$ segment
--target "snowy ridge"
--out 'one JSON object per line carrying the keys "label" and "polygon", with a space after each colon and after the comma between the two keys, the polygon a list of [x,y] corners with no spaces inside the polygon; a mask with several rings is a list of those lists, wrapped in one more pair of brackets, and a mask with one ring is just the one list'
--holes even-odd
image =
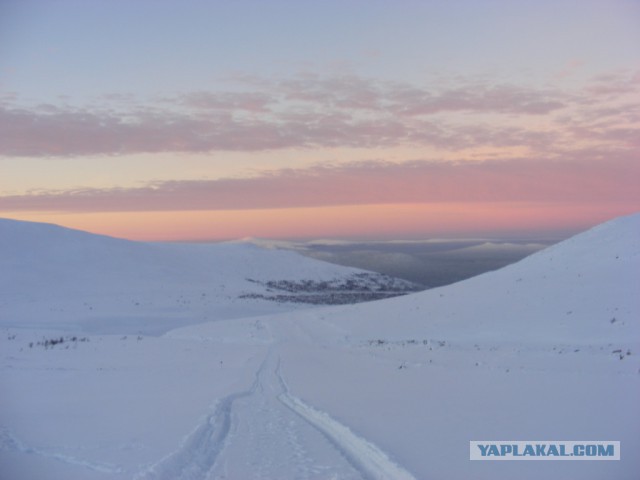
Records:
{"label": "snowy ridge", "polygon": [[159,334],[179,326],[229,318],[280,312],[333,301],[332,292],[322,296],[305,296],[292,292],[279,292],[271,287],[283,282],[293,284],[353,284],[358,290],[347,301],[369,299],[371,284],[391,285],[395,290],[387,295],[403,294],[416,289],[414,285],[379,274],[310,259],[291,251],[267,249],[243,243],[199,244],[160,244],[133,242],[49,225],[0,219],[0,326],[14,326],[77,329],[94,332]]}
{"label": "snowy ridge", "polygon": [[475,340],[537,343],[560,342],[581,344],[638,342],[640,338],[640,300],[637,294],[640,286],[640,214],[614,220],[548,248],[500,270],[483,274],[462,282],[379,303],[367,304],[326,314],[326,321],[348,327],[362,342],[375,339],[396,340],[438,338],[471,342]]}

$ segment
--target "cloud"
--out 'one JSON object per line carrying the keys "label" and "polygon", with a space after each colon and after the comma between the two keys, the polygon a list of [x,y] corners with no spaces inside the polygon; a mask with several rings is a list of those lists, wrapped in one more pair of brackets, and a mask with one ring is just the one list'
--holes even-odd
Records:
{"label": "cloud", "polygon": [[625,72],[615,72],[599,75],[592,79],[586,89],[587,93],[592,96],[601,97],[617,97],[623,95],[637,93],[640,89],[640,72],[634,71],[629,71]]}
{"label": "cloud", "polygon": [[[390,147],[400,145],[429,145],[447,149],[467,148],[471,146],[515,144],[519,129],[512,127],[507,129],[482,127],[469,128],[423,120],[407,122],[392,116],[357,117],[341,112],[285,112],[271,118],[251,118],[237,116],[224,112],[201,115],[189,115],[173,112],[138,111],[122,114],[110,112],[69,110],[48,106],[31,110],[0,107],[0,155],[17,157],[24,156],[50,156],[117,155],[139,153],[232,151],[258,151],[294,148],[348,147],[359,148]],[[525,132],[521,130],[520,140],[526,140]]]}
{"label": "cloud", "polygon": [[450,139],[458,134],[440,121],[437,128],[434,122],[422,117],[442,112],[455,112],[541,114],[560,108],[562,104],[552,94],[508,86],[470,86],[433,93],[407,85],[384,83],[356,77],[321,78],[316,76],[302,76],[292,80],[262,84],[260,90],[241,92],[193,92],[141,106],[127,96],[102,96],[99,103],[82,108],[49,104],[27,107],[10,98],[0,104],[0,156],[48,156],[113,155],[162,152],[255,151],[291,148],[341,147],[379,147],[412,143],[441,146],[456,145]]}
{"label": "cloud", "polygon": [[408,116],[429,115],[445,112],[508,113],[531,115],[546,114],[564,107],[564,95],[559,92],[522,87],[506,84],[466,84],[458,87],[440,88],[422,88],[395,82],[381,82],[354,76],[346,76],[334,78],[324,78],[313,75],[308,75],[298,79],[279,83],[276,87],[288,100],[299,100],[347,109],[360,109]]}
{"label": "cloud", "polygon": [[390,108],[395,112],[401,115],[431,115],[436,113],[465,111],[467,112],[536,115],[544,115],[560,109],[566,106],[559,93],[541,91],[509,85],[497,85],[493,86],[465,87],[447,90],[433,94],[426,91],[404,92],[397,92],[396,101],[391,104]]}
{"label": "cloud", "polygon": [[[190,92],[145,103],[128,96],[102,96],[96,104],[78,108],[67,103],[26,106],[10,96],[0,101],[0,157],[117,155],[168,152],[260,151],[297,148],[301,149],[333,147],[368,148],[403,146],[424,146],[453,151],[486,146],[503,147],[521,146],[540,153],[548,152],[581,129],[585,131],[594,128],[588,122],[599,121],[598,112],[608,112],[608,119],[615,119],[615,111],[629,112],[626,118],[637,123],[637,103],[624,96],[637,87],[637,75],[598,77],[584,91],[566,92],[460,78],[441,87],[422,87],[402,83],[377,81],[356,76],[324,77],[316,75],[301,75],[287,80],[238,81],[235,89],[250,88],[246,91],[220,92]],[[616,142],[615,136],[599,125],[598,137],[604,142]],[[631,125],[611,124],[611,128],[635,128]]]}
{"label": "cloud", "polygon": [[173,101],[188,107],[205,110],[240,111],[261,113],[269,111],[269,105],[275,101],[270,95],[262,92],[234,92],[216,93],[202,91],[198,92],[193,92],[182,95],[172,100]]}
{"label": "cloud", "polygon": [[54,112],[9,108],[0,108],[0,154],[7,156],[77,156],[81,155],[171,152],[203,152],[217,150],[241,150],[250,151],[285,148],[303,143],[309,139],[293,138],[287,127],[272,123],[247,119],[235,119],[228,115],[210,115],[206,118],[165,111],[159,113],[140,111],[135,111],[122,114],[100,111],[59,110]]}
{"label": "cloud", "polygon": [[617,154],[604,160],[594,157],[570,158],[558,160],[532,158],[478,162],[437,162],[417,161],[400,164],[370,161],[348,165],[283,170],[252,178],[157,182],[140,188],[82,189],[73,191],[45,192],[0,198],[0,210],[12,212],[26,211],[92,212],[267,209],[348,205],[441,203],[452,202],[527,202],[543,204],[561,202],[587,204],[617,203],[640,206],[640,193],[636,187],[636,180],[640,174],[640,166],[635,157]]}
{"label": "cloud", "polygon": [[306,102],[329,108],[376,110],[382,109],[389,87],[375,81],[352,75],[327,78],[316,75],[306,74],[297,78],[278,82],[271,87],[281,95],[283,99],[289,101],[293,100]]}
{"label": "cloud", "polygon": [[555,80],[560,80],[574,76],[577,72],[585,66],[585,61],[580,59],[572,59],[567,62],[554,76]]}

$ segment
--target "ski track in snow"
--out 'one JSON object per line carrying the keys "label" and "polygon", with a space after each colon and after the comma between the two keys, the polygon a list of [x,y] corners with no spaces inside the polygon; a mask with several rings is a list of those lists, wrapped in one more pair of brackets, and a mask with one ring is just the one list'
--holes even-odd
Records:
{"label": "ski track in snow", "polygon": [[291,394],[280,372],[280,361],[271,349],[256,373],[256,377],[250,389],[227,396],[218,402],[215,409],[185,440],[180,448],[157,463],[149,466],[135,476],[135,480],[205,480],[229,478],[284,479],[380,479],[415,480],[414,476],[390,460],[388,456],[373,444],[353,433],[350,429]]}
{"label": "ski track in snow", "polygon": [[0,451],[10,451],[50,458],[57,460],[64,463],[87,468],[94,471],[107,474],[117,474],[122,473],[122,469],[118,466],[110,464],[104,463],[93,462],[54,451],[49,451],[39,448],[32,447],[27,445],[4,427],[0,427]]}
{"label": "ski track in snow", "polygon": [[207,479],[226,443],[231,426],[231,417],[233,404],[236,400],[251,395],[255,392],[260,374],[265,366],[266,359],[256,374],[256,379],[249,390],[232,394],[219,401],[213,413],[207,416],[203,422],[187,437],[180,448],[157,463],[147,468],[142,472],[135,476],[135,480],[196,480]]}
{"label": "ski track in snow", "polygon": [[276,373],[284,389],[284,393],[277,397],[281,402],[324,435],[355,469],[359,471],[364,479],[379,479],[416,480],[413,475],[392,461],[386,454],[373,444],[352,432],[349,428],[332,418],[326,413],[316,409],[289,393],[288,389],[280,373],[279,364]]}

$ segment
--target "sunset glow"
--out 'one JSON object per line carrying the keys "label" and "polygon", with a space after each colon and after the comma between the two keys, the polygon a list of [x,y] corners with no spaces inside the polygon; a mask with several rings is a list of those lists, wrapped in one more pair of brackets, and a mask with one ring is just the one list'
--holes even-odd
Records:
{"label": "sunset glow", "polygon": [[408,204],[354,205],[308,208],[204,211],[152,212],[49,213],[7,214],[8,218],[54,223],[92,232],[137,240],[185,241],[214,241],[239,239],[248,237],[302,239],[319,238],[390,239],[408,239],[499,236],[532,238],[565,236],[617,215],[633,213],[632,209],[616,204],[603,204],[595,208],[581,204],[491,203],[441,203],[437,204]]}
{"label": "sunset glow", "polygon": [[188,7],[169,2],[28,1],[1,6],[4,30],[0,56],[0,217],[49,222],[130,239],[186,241],[228,240],[245,237],[296,238],[335,237],[364,238],[428,238],[436,236],[531,235],[538,231],[562,236],[640,209],[640,159],[640,53],[640,4],[628,1],[584,1],[577,16],[575,2],[408,2],[401,7],[384,2],[195,2]]}

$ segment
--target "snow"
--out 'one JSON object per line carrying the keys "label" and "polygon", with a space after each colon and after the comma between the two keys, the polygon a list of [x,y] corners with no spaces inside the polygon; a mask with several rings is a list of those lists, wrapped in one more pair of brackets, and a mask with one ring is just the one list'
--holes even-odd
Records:
{"label": "snow", "polygon": [[[247,299],[242,295],[263,296],[270,293],[260,282],[284,280],[291,281],[340,281],[364,274],[363,270],[338,266],[306,258],[296,253],[282,250],[267,250],[250,244],[238,243],[204,244],[155,244],[134,242],[97,235],[51,225],[0,219],[0,326],[51,327],[96,333],[160,334],[178,326],[217,320],[286,311],[306,306],[280,303],[259,298]],[[371,278],[385,279],[382,275],[368,273]]]}
{"label": "snow", "polygon": [[[59,230],[48,226],[0,222],[1,309],[0,362],[0,468],[4,479],[212,479],[291,478],[566,479],[635,479],[640,468],[640,416],[637,409],[640,393],[640,214],[616,219],[531,256],[514,265],[449,286],[401,297],[350,306],[306,308],[293,304],[277,305],[211,294],[211,301],[195,308],[195,295],[213,282],[237,293],[252,287],[244,278],[298,280],[336,276],[345,270],[285,252],[240,244],[209,246],[141,244]],[[604,462],[469,462],[469,440],[621,440],[621,461]],[[132,335],[126,319],[136,317],[140,326],[164,318],[163,329]],[[90,298],[102,316],[80,315],[77,305]],[[167,311],[177,294],[193,300],[187,309]],[[191,318],[224,311],[229,314],[208,322]],[[37,240],[24,231],[39,231]]]}

